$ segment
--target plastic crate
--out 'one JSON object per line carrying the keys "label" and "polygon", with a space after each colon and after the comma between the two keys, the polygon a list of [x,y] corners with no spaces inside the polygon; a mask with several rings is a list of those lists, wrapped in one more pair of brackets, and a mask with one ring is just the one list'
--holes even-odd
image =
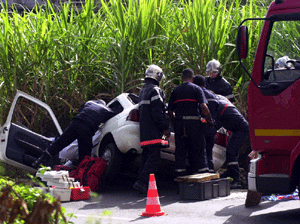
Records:
{"label": "plastic crate", "polygon": [[89,199],[90,197],[90,191],[91,191],[89,187],[81,187],[79,188],[71,188],[71,198],[70,196],[71,201],[84,200]]}
{"label": "plastic crate", "polygon": [[71,195],[71,189],[67,189],[54,187],[53,188],[49,188],[49,194],[53,196],[54,198],[61,199],[59,200],[63,202],[67,201],[70,201]]}
{"label": "plastic crate", "polygon": [[205,200],[218,197],[228,196],[230,193],[230,180],[226,178],[219,178],[221,179],[216,179],[203,182],[189,182],[185,181],[183,182],[179,182],[179,194],[181,199],[204,200]]}

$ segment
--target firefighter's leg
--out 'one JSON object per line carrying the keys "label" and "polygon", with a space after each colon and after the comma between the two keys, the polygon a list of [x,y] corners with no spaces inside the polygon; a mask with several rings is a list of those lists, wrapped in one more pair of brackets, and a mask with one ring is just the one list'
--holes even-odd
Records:
{"label": "firefighter's leg", "polygon": [[205,134],[203,130],[201,129],[201,125],[198,121],[196,122],[190,122],[188,134],[188,138],[190,142],[191,147],[189,151],[190,156],[189,157],[191,160],[191,164],[192,172],[195,173],[201,173],[208,172],[207,158],[205,146]]}
{"label": "firefighter's leg", "polygon": [[175,176],[182,176],[187,175],[186,164],[186,157],[187,153],[186,144],[185,129],[184,123],[181,121],[177,121],[174,123],[175,139]]}
{"label": "firefighter's leg", "polygon": [[71,123],[62,134],[62,135],[57,138],[47,149],[50,154],[53,155],[57,154],[58,153],[64,148],[69,145],[75,140],[77,139],[77,131],[80,127],[80,125],[81,121],[73,120]]}
{"label": "firefighter's leg", "polygon": [[213,155],[213,151],[214,141],[215,136],[212,134],[208,135],[205,136],[206,145],[207,161],[208,162],[209,172],[214,173]]}
{"label": "firefighter's leg", "polygon": [[143,151],[142,151],[140,164],[138,172],[138,180],[134,183],[133,188],[137,190],[142,193],[147,193],[148,187],[147,189],[148,181],[148,180],[144,173],[144,168],[147,161],[148,157],[149,148],[147,147],[142,147]]}
{"label": "firefighter's leg", "polygon": [[159,166],[160,160],[160,148],[157,146],[147,146],[147,154],[145,162],[143,167],[142,168],[140,173],[139,174],[139,181],[140,179],[143,183],[148,184],[149,180],[149,175],[153,173],[154,175],[157,171]]}
{"label": "firefighter's leg", "polygon": [[226,155],[227,161],[227,172],[228,176],[232,178],[233,180],[231,188],[241,188],[240,179],[240,173],[238,161],[239,149],[242,144],[244,139],[247,135],[248,134],[247,132],[239,131],[235,131],[234,133],[233,131],[231,138],[227,147]]}
{"label": "firefighter's leg", "polygon": [[77,134],[78,136],[78,148],[79,162],[81,162],[84,158],[86,155],[91,156],[92,149],[93,147],[92,138],[94,134],[94,133],[91,128],[92,127],[87,124],[83,124],[85,125],[81,125],[81,127]]}
{"label": "firefighter's leg", "polygon": [[57,138],[43,153],[36,161],[32,163],[32,165],[34,168],[38,168],[39,167],[41,163],[49,163],[51,158],[60,151],[64,148],[70,144],[75,140],[77,136],[76,134],[76,130],[78,127],[78,122],[76,121],[72,121],[70,125],[68,127],[62,134],[62,135]]}

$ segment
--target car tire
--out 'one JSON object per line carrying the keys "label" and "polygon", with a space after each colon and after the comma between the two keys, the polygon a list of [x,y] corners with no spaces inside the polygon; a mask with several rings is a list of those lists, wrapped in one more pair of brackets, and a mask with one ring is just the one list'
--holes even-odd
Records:
{"label": "car tire", "polygon": [[106,160],[107,162],[107,166],[103,176],[104,182],[106,184],[110,183],[117,178],[120,172],[120,170],[122,162],[122,155],[115,143],[109,142],[99,151],[99,156]]}

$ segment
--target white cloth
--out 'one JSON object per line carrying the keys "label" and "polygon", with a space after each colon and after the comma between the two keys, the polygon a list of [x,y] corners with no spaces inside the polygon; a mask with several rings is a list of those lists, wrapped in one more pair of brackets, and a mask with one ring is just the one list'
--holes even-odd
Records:
{"label": "white cloth", "polygon": [[[80,158],[79,157],[78,154],[78,143],[76,139],[75,141],[70,144],[70,145],[66,147],[62,150],[59,153],[59,158],[62,159],[67,159],[71,160]],[[96,150],[97,145],[99,144],[100,140],[101,131],[99,129],[95,134],[92,139],[93,140],[93,144],[92,153],[95,149]]]}

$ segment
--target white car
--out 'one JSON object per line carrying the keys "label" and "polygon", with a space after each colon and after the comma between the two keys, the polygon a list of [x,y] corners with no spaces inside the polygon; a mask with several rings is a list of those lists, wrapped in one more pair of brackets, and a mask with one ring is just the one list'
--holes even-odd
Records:
{"label": "white car", "polygon": [[[21,91],[18,91],[11,106],[6,122],[0,128],[0,160],[17,167],[25,169],[31,172],[37,172],[31,165],[51,143],[53,138],[62,134],[62,130],[53,112],[50,107],[41,101]],[[130,93],[123,93],[107,104],[111,109],[118,114],[100,126],[101,134],[99,138],[99,144],[92,153],[107,160],[108,164],[105,175],[109,179],[114,177],[119,171],[122,160],[124,155],[136,155],[141,154],[142,150],[140,146],[139,125],[138,96]],[[215,144],[213,152],[215,170],[219,169],[225,161],[225,147]],[[174,133],[169,137],[170,147],[161,150],[161,158],[166,160],[175,161],[174,151],[175,153]]]}

